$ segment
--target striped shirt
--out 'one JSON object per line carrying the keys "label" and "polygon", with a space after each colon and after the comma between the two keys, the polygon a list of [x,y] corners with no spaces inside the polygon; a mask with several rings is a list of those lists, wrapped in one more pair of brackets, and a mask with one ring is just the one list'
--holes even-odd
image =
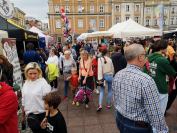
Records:
{"label": "striped shirt", "polygon": [[156,128],[157,132],[160,133],[168,133],[168,128],[166,124],[165,120],[160,108],[159,101],[159,95],[157,87],[153,79],[149,76],[141,71],[141,70],[142,69],[137,66],[133,65],[127,65],[127,67],[116,74],[114,78],[112,87],[113,91],[113,95],[114,105],[117,111],[125,117],[132,120],[137,121],[143,121],[151,124],[152,127]]}

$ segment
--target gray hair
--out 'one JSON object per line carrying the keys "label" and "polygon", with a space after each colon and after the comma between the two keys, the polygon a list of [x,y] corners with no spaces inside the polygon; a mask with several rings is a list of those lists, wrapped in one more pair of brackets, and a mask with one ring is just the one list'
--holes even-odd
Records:
{"label": "gray hair", "polygon": [[130,45],[124,48],[124,54],[127,61],[130,61],[134,59],[139,55],[143,53],[145,51],[142,45],[138,44],[134,44]]}

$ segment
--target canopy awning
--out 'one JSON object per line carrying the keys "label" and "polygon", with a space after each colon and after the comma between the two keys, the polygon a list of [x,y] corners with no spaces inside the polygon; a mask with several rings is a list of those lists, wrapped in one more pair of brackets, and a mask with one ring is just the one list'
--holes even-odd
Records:
{"label": "canopy awning", "polygon": [[34,26],[30,28],[29,31],[33,32],[38,34],[39,37],[46,37],[46,35],[42,32],[44,31],[42,31],[36,27]]}
{"label": "canopy awning", "polygon": [[112,33],[108,31],[96,31],[91,33],[90,32],[87,36],[87,38],[101,37],[109,37],[113,36],[113,33]]}
{"label": "canopy awning", "polygon": [[38,41],[38,34],[25,30],[21,29],[16,29],[14,30],[7,30],[8,34],[10,38],[16,38],[17,40],[32,41]]}
{"label": "canopy awning", "polygon": [[160,30],[153,29],[145,27],[135,22],[134,20],[130,19],[127,21],[125,21],[121,23],[118,23],[110,28],[108,31],[111,33],[113,33],[113,38],[121,38],[136,37],[154,36],[162,36],[162,31]]}

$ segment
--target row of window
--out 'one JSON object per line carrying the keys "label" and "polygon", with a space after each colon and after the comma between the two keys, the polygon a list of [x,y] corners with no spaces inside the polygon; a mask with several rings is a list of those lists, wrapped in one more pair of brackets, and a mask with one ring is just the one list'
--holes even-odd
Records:
{"label": "row of window", "polygon": [[[96,19],[90,19],[89,24],[89,25],[91,29],[95,29],[96,27]],[[79,29],[80,28],[84,28],[84,20],[82,19],[78,19],[77,24]],[[104,28],[105,27],[105,23],[104,19],[100,19],[99,22],[99,26],[100,28]],[[60,20],[56,20],[56,28],[59,29],[62,27],[61,22]],[[70,24],[69,27],[71,27]]]}
{"label": "row of window", "polygon": [[[177,18],[173,17],[171,18],[170,19],[170,25],[177,25]],[[148,26],[152,25],[151,22],[151,20],[150,19],[146,19],[146,26]],[[157,19],[154,19],[154,23],[153,23],[156,27],[158,24]],[[167,25],[168,21],[167,23],[167,19],[164,19],[163,21],[163,25]]]}
{"label": "row of window", "polygon": [[[149,26],[151,25],[157,26],[158,24],[157,19],[155,19],[153,20],[153,24],[152,24],[152,20],[147,18],[145,21],[145,26]],[[96,29],[96,19],[90,19],[89,21],[89,25],[90,29]],[[77,27],[80,28],[84,28],[84,20],[82,19],[78,19],[77,23]],[[177,18],[172,17],[170,20],[170,25],[174,25],[176,24],[177,26]],[[99,22],[99,26],[100,28],[104,28],[105,26],[105,21],[104,19],[100,19]],[[60,20],[56,20],[56,28],[59,29],[63,26],[61,26],[61,22]],[[120,17],[116,17],[115,19],[115,23],[117,23],[121,22],[121,21]],[[140,17],[136,17],[134,18],[135,22],[140,23],[141,23],[140,21]],[[164,25],[167,25],[167,19],[164,19]],[[127,21],[130,17],[131,16],[126,16],[125,18]]]}
{"label": "row of window", "polygon": [[[80,13],[84,12],[85,8],[81,5],[83,4],[78,4],[78,11],[77,9],[78,13]],[[99,8],[99,12],[101,13],[105,12],[105,6],[104,5],[100,5]],[[119,5],[115,5],[115,10],[116,12],[120,12],[121,10],[121,6]],[[94,5],[90,5],[90,13],[94,13],[95,11],[95,6]],[[70,7],[71,6],[67,5],[65,7],[65,12],[68,13],[70,12]],[[138,4],[136,5],[135,6],[135,11],[138,12],[140,11],[140,5]],[[58,13],[59,13],[60,9],[60,8],[58,5],[54,7],[55,12]],[[130,12],[130,5],[126,5],[125,7],[125,11],[128,12]]]}
{"label": "row of window", "polygon": [[[84,12],[85,9],[84,6],[83,7],[80,3],[78,6],[77,12],[80,13]],[[105,9],[104,5],[100,5],[99,10],[100,13],[104,13],[105,11]],[[60,7],[59,6],[55,6],[54,9],[55,13],[59,13],[60,11]],[[94,5],[91,5],[90,8],[90,13],[94,13],[95,12],[95,8]],[[70,6],[66,5],[65,8],[64,7],[66,13],[70,13]]]}
{"label": "row of window", "polygon": [[[80,13],[84,12],[85,9],[83,5],[82,7],[82,4],[78,4],[78,8],[77,12]],[[140,8],[140,4],[136,4],[134,7],[134,11],[136,12],[140,12],[141,11]],[[99,7],[99,11],[100,13],[104,13],[105,11],[105,7],[104,5],[100,5]],[[115,5],[115,12],[121,12],[121,5]],[[60,8],[57,4],[55,7],[54,5],[54,9],[55,13],[59,13],[60,12]],[[66,5],[65,7],[65,11],[66,13],[70,13],[71,10],[69,9],[71,9],[69,5]],[[150,7],[146,7],[145,10],[146,13],[152,13],[152,10],[154,10]],[[171,7],[171,13],[173,14],[177,13],[177,7]],[[90,5],[90,13],[94,13],[95,11],[95,7],[94,5]],[[125,12],[130,12],[130,5],[125,5]],[[164,9],[164,14],[167,14],[168,13],[168,9],[166,6]]]}
{"label": "row of window", "polygon": [[[146,13],[151,14],[153,10],[154,9],[150,7],[146,7],[145,10]],[[177,15],[177,7],[171,7],[171,11],[170,9],[171,13],[171,14],[175,14],[176,13]],[[164,11],[164,14],[168,14],[168,12],[169,8],[167,7],[165,7],[163,11]]]}

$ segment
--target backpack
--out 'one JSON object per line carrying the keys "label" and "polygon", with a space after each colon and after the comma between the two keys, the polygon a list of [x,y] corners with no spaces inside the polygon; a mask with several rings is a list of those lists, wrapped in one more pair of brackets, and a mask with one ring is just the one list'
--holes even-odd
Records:
{"label": "backpack", "polygon": [[92,98],[92,90],[86,87],[87,86],[82,86],[81,88],[80,86],[74,98],[74,101],[77,102],[81,103],[85,103],[91,100]]}

